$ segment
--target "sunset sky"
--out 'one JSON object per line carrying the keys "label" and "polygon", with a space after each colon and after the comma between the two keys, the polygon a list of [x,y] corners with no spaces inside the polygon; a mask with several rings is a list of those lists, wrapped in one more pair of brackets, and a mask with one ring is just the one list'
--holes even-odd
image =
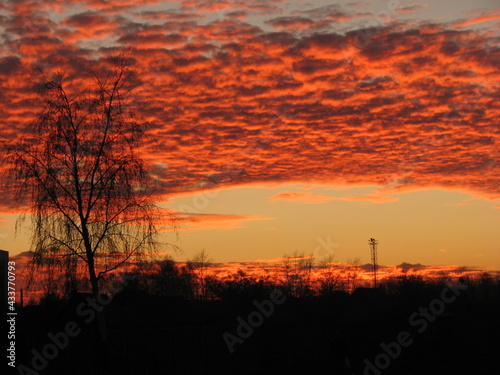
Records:
{"label": "sunset sky", "polygon": [[[168,230],[164,238],[181,248],[174,258],[184,260],[205,248],[217,262],[267,262],[295,252],[312,254],[318,259],[331,254],[341,263],[360,256],[362,263],[370,262],[369,237],[379,240],[379,263],[385,265],[408,263],[478,267],[488,270],[500,270],[500,179],[499,165],[500,41],[500,8],[496,0],[384,1],[216,0],[153,1],[69,0],[27,1],[0,2],[0,137],[15,138],[37,111],[30,102],[33,66],[49,72],[59,69],[69,76],[82,70],[82,60],[102,57],[129,47],[143,85],[137,90],[137,109],[142,120],[151,126],[151,138],[142,153],[163,185],[161,206],[179,214],[178,239]],[[0,204],[0,248],[16,254],[30,249],[26,229],[14,236],[15,213],[6,198]]]}

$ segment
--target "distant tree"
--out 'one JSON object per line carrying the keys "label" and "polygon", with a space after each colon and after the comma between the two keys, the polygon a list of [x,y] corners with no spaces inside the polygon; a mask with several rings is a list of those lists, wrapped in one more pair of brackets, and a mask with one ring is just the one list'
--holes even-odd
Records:
{"label": "distant tree", "polygon": [[218,277],[214,275],[208,275],[204,280],[204,299],[218,300],[223,299],[224,294],[226,287],[226,283]]}
{"label": "distant tree", "polygon": [[285,254],[278,270],[280,274],[281,281],[286,293],[295,297],[299,297],[312,294],[313,290],[311,283],[311,277],[314,258],[312,254],[308,255],[302,253],[294,252],[294,254],[290,255]]}
{"label": "distant tree", "polygon": [[192,272],[194,276],[195,286],[195,296],[197,296],[201,299],[206,299],[208,294],[207,283],[208,278],[212,276],[210,271],[212,264],[212,260],[210,257],[208,252],[203,248],[199,253],[195,254],[191,259],[186,262],[186,267]]}
{"label": "distant tree", "polygon": [[319,293],[322,295],[327,295],[337,290],[340,290],[342,282],[341,277],[342,276],[341,267],[334,263],[334,255],[329,255],[321,260],[319,263],[319,276],[318,283]]}
{"label": "distant tree", "polygon": [[381,282],[380,286],[387,294],[392,295],[417,295],[421,294],[424,289],[428,288],[432,283],[427,281],[422,275],[408,273],[404,273],[398,276],[388,277]]}
{"label": "distant tree", "polygon": [[358,282],[358,277],[360,269],[361,259],[359,257],[352,259],[347,259],[347,265],[345,266],[343,278],[344,284],[344,291],[351,293],[356,289]]}
{"label": "distant tree", "polygon": [[246,276],[243,271],[240,270],[235,274],[225,278],[223,281],[215,278],[209,278],[207,285],[210,294],[213,295],[217,299],[233,302],[244,301],[250,301],[267,299],[274,289],[281,286],[276,285],[268,278],[257,278],[250,276]]}
{"label": "distant tree", "polygon": [[193,275],[184,267],[174,261],[171,256],[167,256],[162,259],[151,262],[149,267],[142,267],[137,271],[140,272],[139,280],[142,285],[140,286],[148,293],[167,297],[178,296],[182,296],[188,298],[192,297],[193,291],[192,292]]}
{"label": "distant tree", "polygon": [[[123,55],[88,64],[88,69],[79,76],[66,79],[61,73],[49,77],[41,72],[36,92],[41,101],[40,115],[17,139],[7,146],[8,160],[12,163],[8,174],[13,180],[17,201],[31,216],[33,258],[31,263],[34,267],[46,264],[48,259],[52,259],[63,268],[71,264],[70,272],[77,268],[76,263],[82,262],[86,265],[89,286],[94,296],[100,292],[100,283],[107,274],[118,269],[128,261],[154,252],[159,244],[158,223],[163,214],[154,203],[151,177],[139,153],[144,137],[144,124],[135,120],[129,95],[139,82],[132,68],[132,59]],[[71,275],[67,275],[70,289],[76,287]]]}

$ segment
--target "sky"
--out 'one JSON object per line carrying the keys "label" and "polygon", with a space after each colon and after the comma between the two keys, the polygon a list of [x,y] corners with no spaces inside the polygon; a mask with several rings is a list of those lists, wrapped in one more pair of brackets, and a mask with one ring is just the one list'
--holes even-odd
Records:
{"label": "sky", "polygon": [[[21,1],[0,2],[0,136],[11,139],[22,135],[22,129],[36,114],[30,90],[34,66],[48,72],[59,70],[70,76],[82,72],[82,59],[96,59],[128,48],[143,85],[135,92],[139,117],[150,129],[150,139],[141,151],[163,188],[159,204],[178,215],[178,236],[165,229],[164,239],[180,247],[174,258],[184,260],[204,249],[218,262],[267,262],[295,252],[314,255],[318,259],[332,254],[340,263],[360,257],[363,264],[370,261],[369,237],[379,240],[378,256],[380,264],[458,265],[500,271],[499,113],[500,9],[495,0],[387,1],[214,0],[148,1]],[[6,198],[0,202],[0,248],[16,254],[30,249],[27,227],[15,234],[16,215]]]}

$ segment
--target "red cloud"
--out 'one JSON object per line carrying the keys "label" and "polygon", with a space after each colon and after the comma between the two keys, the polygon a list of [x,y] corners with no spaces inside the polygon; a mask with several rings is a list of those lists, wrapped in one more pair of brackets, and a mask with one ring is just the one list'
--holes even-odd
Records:
{"label": "red cloud", "polygon": [[[271,32],[251,23],[252,15],[262,12],[265,2],[185,2],[176,12],[134,7],[131,0],[118,5],[128,7],[127,12],[114,3],[95,0],[87,3],[81,13],[74,15],[48,13],[27,29],[21,20],[32,17],[35,10],[28,2],[16,2],[2,22],[0,70],[0,134],[8,138],[17,136],[38,109],[31,100],[32,64],[49,69],[58,68],[68,76],[66,82],[83,71],[83,59],[107,55],[109,46],[125,43],[130,46],[143,85],[134,100],[138,114],[151,128],[151,140],[142,151],[144,158],[166,166],[154,172],[163,183],[165,195],[240,184],[293,181],[332,184],[372,184],[399,189],[435,186],[476,191],[491,199],[499,198],[498,133],[498,72],[499,51],[493,48],[495,37],[491,32],[450,30],[446,24],[387,25],[377,28],[355,29],[341,35],[325,18],[361,16],[335,7],[292,14],[281,13],[267,16],[266,20],[277,25],[313,24],[299,32]],[[214,22],[196,12],[210,7],[246,13],[245,23],[233,16]],[[334,198],[355,201],[384,202],[395,198],[378,196]],[[291,194],[285,198],[313,202],[328,200],[325,196]]]}

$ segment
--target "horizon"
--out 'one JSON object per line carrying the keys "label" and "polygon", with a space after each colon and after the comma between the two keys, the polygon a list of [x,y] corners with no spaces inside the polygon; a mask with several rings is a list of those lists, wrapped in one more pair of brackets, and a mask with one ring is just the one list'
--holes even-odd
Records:
{"label": "horizon", "polygon": [[[310,274],[307,278],[313,289],[318,293],[319,282],[331,273],[336,275],[342,284],[347,275],[355,275],[352,289],[344,290],[346,286],[339,286],[337,290],[351,293],[358,288],[373,287],[373,264],[359,262],[355,258],[352,263],[331,261],[325,263],[311,255],[299,254],[290,254],[285,257],[270,259],[263,259],[253,262],[218,262],[210,258],[210,254],[207,254],[207,263],[204,267],[204,277],[210,277],[223,282],[230,282],[240,279],[269,282],[279,285],[284,281],[284,268],[286,263],[299,266],[301,260],[312,260]],[[452,283],[464,278],[476,281],[488,276],[494,280],[500,280],[500,270],[487,270],[476,267],[470,267],[451,265],[434,266],[402,262],[397,265],[377,265],[377,285],[407,277],[420,279],[425,282],[445,282]],[[24,303],[38,303],[41,296],[46,295],[46,270],[42,269],[33,285],[27,286],[27,278],[25,274],[29,269],[27,263],[31,257],[28,251],[10,257],[16,264],[16,269],[21,278],[17,290],[24,290]],[[112,279],[116,276],[120,278],[128,274],[136,275],[140,279],[146,275],[153,274],[158,271],[156,267],[166,260],[173,260],[179,270],[193,260],[179,261],[165,254],[148,261],[142,265],[135,262],[131,262],[113,273]],[[56,282],[52,288],[59,297],[65,297],[60,285]],[[21,297],[18,293],[16,301],[20,302]],[[306,270],[295,270],[301,274]],[[83,277],[81,273],[77,278]]]}

